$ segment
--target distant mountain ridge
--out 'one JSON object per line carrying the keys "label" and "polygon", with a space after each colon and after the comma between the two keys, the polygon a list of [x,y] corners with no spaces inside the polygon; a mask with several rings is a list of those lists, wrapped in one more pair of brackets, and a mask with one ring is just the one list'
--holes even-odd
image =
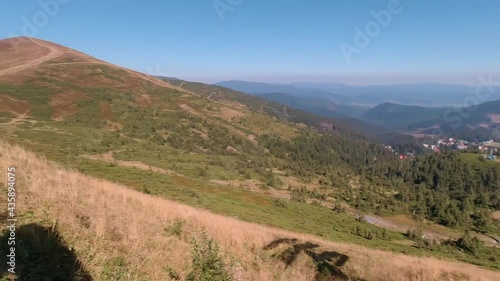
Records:
{"label": "distant mountain ridge", "polygon": [[[234,80],[217,83],[217,85],[248,93],[276,102],[324,116],[357,118],[367,123],[379,126],[389,130],[397,130],[402,132],[424,134],[434,134],[439,133],[467,138],[495,138],[499,134],[497,125],[500,121],[500,87],[488,86],[489,95],[482,99],[477,98],[473,99],[478,105],[470,105],[471,97],[477,97],[477,87],[457,85],[429,84],[419,84],[358,87],[335,83],[304,83],[280,84],[258,83]],[[458,113],[459,108],[463,108],[464,113]]]}
{"label": "distant mountain ridge", "polygon": [[445,109],[443,108],[429,108],[418,106],[413,106],[390,103],[383,103],[364,113],[361,117],[361,119],[367,122],[385,127],[391,129],[403,129],[412,124],[426,121],[435,120],[441,116]]}
{"label": "distant mountain ridge", "polygon": [[[461,85],[433,84],[428,83],[416,84],[386,85],[358,86],[353,86],[336,83],[304,83],[278,84],[253,82],[233,80],[231,81],[224,81],[214,84],[249,94],[263,94],[279,92],[289,94],[293,96],[304,98],[321,99],[335,102],[340,105],[351,105],[373,107],[387,102],[411,105],[439,107],[448,106],[453,106],[462,104],[472,95],[476,93],[477,87]],[[500,87],[488,85],[490,95],[485,99],[477,101],[480,103],[500,99]]]}
{"label": "distant mountain ridge", "polygon": [[431,134],[442,133],[451,136],[466,138],[500,138],[500,100],[498,100],[479,104],[481,105],[462,108],[433,108],[403,105],[391,103],[384,103],[368,111],[362,115],[362,120],[369,123],[378,125],[388,129],[401,130],[418,133]]}
{"label": "distant mountain ridge", "polygon": [[366,112],[369,108],[358,106],[339,105],[332,101],[325,100],[321,99],[307,98],[296,97],[286,93],[267,93],[258,95],[259,97],[296,108],[324,116],[331,117],[356,117]]}

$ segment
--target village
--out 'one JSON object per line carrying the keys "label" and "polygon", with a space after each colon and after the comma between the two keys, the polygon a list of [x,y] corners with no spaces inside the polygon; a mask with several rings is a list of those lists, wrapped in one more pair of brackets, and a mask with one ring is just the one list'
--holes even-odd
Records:
{"label": "village", "polygon": [[[423,147],[428,151],[436,153],[439,153],[447,151],[466,151],[471,153],[475,153],[483,155],[484,159],[490,161],[500,161],[500,143],[492,140],[481,142],[472,142],[464,140],[452,138],[446,138],[442,139],[439,139],[433,143],[423,143]],[[411,152],[407,152],[403,153],[398,152],[390,145],[384,145],[385,148],[397,154],[400,160],[404,160],[415,156],[415,153]]]}

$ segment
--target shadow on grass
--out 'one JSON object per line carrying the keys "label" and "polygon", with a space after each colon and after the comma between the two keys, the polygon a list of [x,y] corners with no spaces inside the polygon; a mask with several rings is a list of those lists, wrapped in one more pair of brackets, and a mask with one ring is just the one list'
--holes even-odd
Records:
{"label": "shadow on grass", "polygon": [[297,239],[282,238],[273,241],[264,247],[264,250],[271,250],[280,246],[281,245],[287,245],[288,247],[276,256],[285,263],[286,267],[287,267],[293,264],[301,253],[304,253],[312,258],[317,268],[318,273],[316,277],[316,281],[341,280],[347,280],[364,281],[361,279],[350,277],[343,273],[340,267],[346,264],[349,259],[347,255],[334,251],[318,251],[319,245],[309,242],[300,243]]}
{"label": "shadow on grass", "polygon": [[[36,224],[29,224],[17,228],[15,232],[15,239],[16,247],[15,274],[11,274],[8,270],[10,267],[6,261],[0,263],[0,277],[16,278],[14,280],[33,281],[92,281],[92,278],[78,259],[73,251],[66,246],[56,229],[53,230]],[[6,230],[0,238],[0,254],[3,260],[9,255],[11,246],[8,245],[10,235],[10,231]]]}

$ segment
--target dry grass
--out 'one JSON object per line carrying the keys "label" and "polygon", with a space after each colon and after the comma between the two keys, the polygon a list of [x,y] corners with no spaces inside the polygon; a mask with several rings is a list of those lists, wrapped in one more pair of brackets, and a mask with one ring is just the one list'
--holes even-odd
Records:
{"label": "dry grass", "polygon": [[[308,242],[319,245],[313,250],[317,252],[331,251],[348,257],[347,262],[338,268],[353,280],[500,280],[500,273],[486,270],[471,265],[440,260],[433,258],[419,258],[364,248],[359,246],[324,241],[314,236],[299,234],[240,221],[137,192],[116,184],[82,175],[76,172],[64,170],[19,147],[0,142],[0,170],[4,173],[11,164],[17,167],[18,203],[20,214],[31,212],[30,223],[55,224],[66,244],[75,249],[77,256],[95,280],[106,280],[105,265],[114,258],[121,257],[126,260],[127,272],[121,280],[169,280],[165,267],[171,267],[183,277],[189,272],[191,265],[190,240],[199,236],[203,230],[220,244],[223,253],[234,262],[231,271],[236,280],[315,280],[316,267],[309,256],[302,252],[289,267],[272,255],[290,246],[282,245],[271,250],[264,250],[265,246],[278,238],[297,238],[299,243]],[[180,235],[170,235],[163,229],[180,219],[185,222]],[[2,205],[6,201],[2,195]]]}

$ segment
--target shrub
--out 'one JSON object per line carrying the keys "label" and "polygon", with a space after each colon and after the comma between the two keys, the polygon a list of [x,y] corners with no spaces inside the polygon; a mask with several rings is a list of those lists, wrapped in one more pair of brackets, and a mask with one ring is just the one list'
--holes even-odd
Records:
{"label": "shrub", "polygon": [[168,266],[164,269],[165,271],[168,275],[171,280],[179,280],[181,279],[180,276],[172,267]]}
{"label": "shrub", "polygon": [[174,223],[165,227],[164,229],[167,234],[175,236],[179,236],[182,234],[182,230],[184,223],[184,221],[180,219],[176,219]]}
{"label": "shrub", "polygon": [[222,257],[219,252],[219,247],[216,241],[209,238],[204,234],[201,241],[192,240],[192,269],[186,279],[190,281],[232,281],[233,279],[227,269]]}
{"label": "shrub", "polygon": [[466,229],[463,236],[456,241],[456,246],[472,254],[476,254],[482,248],[483,244],[481,240],[480,240],[476,237],[472,238],[469,231],[467,230]]}

